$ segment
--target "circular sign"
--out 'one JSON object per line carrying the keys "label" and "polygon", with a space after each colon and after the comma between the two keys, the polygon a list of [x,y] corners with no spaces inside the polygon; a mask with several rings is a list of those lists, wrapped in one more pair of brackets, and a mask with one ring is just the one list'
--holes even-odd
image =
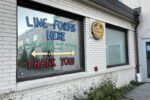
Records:
{"label": "circular sign", "polygon": [[104,28],[102,22],[98,20],[97,20],[93,22],[92,27],[92,31],[94,38],[98,40],[102,38],[104,34]]}

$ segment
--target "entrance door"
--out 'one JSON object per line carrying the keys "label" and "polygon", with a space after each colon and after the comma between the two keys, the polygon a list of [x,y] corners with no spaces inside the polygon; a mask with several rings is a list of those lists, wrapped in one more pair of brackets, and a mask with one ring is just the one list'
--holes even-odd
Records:
{"label": "entrance door", "polygon": [[142,41],[139,42],[140,46],[139,48],[139,52],[140,60],[139,59],[140,63],[140,70],[142,81],[146,82],[150,82],[150,37],[148,38],[144,38],[143,36]]}
{"label": "entrance door", "polygon": [[146,56],[147,60],[147,78],[150,79],[150,42],[146,42],[146,54],[147,58]]}

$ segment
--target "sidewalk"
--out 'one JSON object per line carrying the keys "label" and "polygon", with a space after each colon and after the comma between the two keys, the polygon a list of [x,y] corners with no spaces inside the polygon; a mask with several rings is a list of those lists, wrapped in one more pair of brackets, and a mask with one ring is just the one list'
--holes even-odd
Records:
{"label": "sidewalk", "polygon": [[150,100],[150,83],[146,83],[146,84],[140,86],[134,89],[125,95],[125,98],[121,100]]}

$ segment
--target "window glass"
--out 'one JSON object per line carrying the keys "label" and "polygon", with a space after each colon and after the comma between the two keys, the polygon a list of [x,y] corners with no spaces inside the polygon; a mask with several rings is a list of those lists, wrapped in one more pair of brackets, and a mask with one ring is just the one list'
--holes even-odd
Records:
{"label": "window glass", "polygon": [[[83,70],[83,69],[80,64],[81,60],[80,53],[80,37],[82,33],[81,32],[81,22],[78,20],[61,16],[58,16],[54,14],[39,11],[19,6],[18,7],[18,43],[20,46],[19,45],[18,49],[17,64],[18,62],[17,70],[17,74],[18,80],[23,80],[52,75],[64,74],[64,73],[76,71]],[[26,41],[23,45],[20,41]]]}
{"label": "window glass", "polygon": [[107,27],[106,30],[106,35],[107,51],[107,64],[108,66],[111,65],[126,64],[127,63],[126,54],[127,56],[126,52],[127,48],[126,47],[127,43],[126,45],[126,33],[123,31],[118,30],[110,28]]}

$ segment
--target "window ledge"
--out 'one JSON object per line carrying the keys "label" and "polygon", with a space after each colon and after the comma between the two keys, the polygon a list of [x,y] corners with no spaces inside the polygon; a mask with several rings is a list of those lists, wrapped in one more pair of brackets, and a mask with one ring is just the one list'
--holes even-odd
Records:
{"label": "window ledge", "polygon": [[136,67],[132,67],[128,65],[124,65],[126,66],[114,67],[116,68],[110,68],[104,71],[94,72],[81,72],[77,73],[69,74],[58,76],[50,77],[41,79],[31,80],[23,82],[18,82],[16,87],[16,91],[20,91],[33,88],[37,88],[38,87],[51,85],[61,83],[68,81],[79,79],[93,76],[103,74],[112,72],[122,70],[135,68]]}

